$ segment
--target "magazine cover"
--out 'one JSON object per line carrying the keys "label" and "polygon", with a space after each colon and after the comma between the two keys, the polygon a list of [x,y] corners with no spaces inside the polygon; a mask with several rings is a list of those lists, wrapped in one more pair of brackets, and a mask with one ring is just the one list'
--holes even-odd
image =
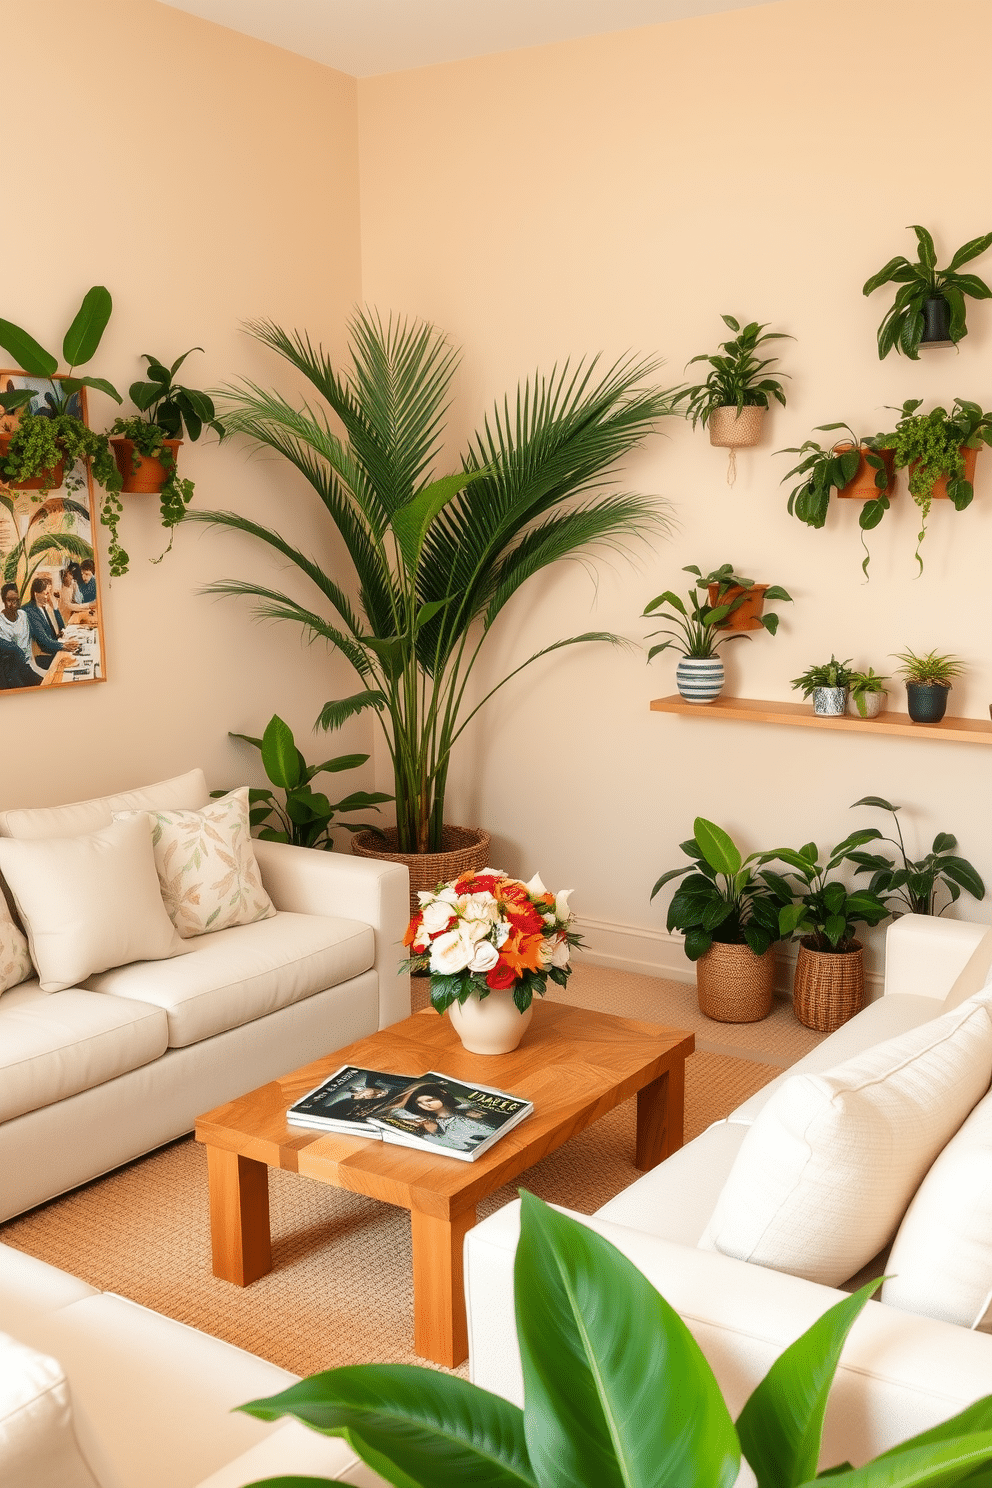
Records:
{"label": "magazine cover", "polygon": [[320,1085],[296,1102],[287,1113],[288,1123],[340,1131],[354,1135],[380,1137],[382,1132],[368,1120],[372,1112],[387,1104],[410,1086],[413,1077],[388,1073],[347,1065],[339,1069]]}
{"label": "magazine cover", "polygon": [[532,1103],[494,1088],[459,1082],[437,1072],[429,1072],[378,1107],[369,1119],[385,1140],[425,1150],[432,1150],[464,1160],[472,1161],[533,1111]]}

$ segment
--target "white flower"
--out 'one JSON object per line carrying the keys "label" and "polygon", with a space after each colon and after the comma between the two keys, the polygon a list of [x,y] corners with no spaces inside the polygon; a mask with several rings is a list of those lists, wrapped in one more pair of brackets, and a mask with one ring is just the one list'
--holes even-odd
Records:
{"label": "white flower", "polygon": [[539,960],[544,968],[554,964],[553,957],[556,946],[557,937],[544,937],[541,942],[538,949]]}
{"label": "white flower", "polygon": [[455,906],[459,904],[459,897],[451,885],[446,885],[438,894],[438,899],[450,905]]}
{"label": "white flower", "polygon": [[529,882],[524,885],[528,893],[533,897],[537,897],[545,894],[547,890],[541,879],[540,874],[535,874]]}
{"label": "white flower", "polygon": [[412,943],[411,948],[412,952],[420,952],[424,951],[429,947],[430,941],[430,935],[426,930],[422,922],[417,931]]}
{"label": "white flower", "polygon": [[475,954],[475,945],[458,930],[453,930],[437,937],[431,944],[430,970],[436,974],[453,975],[466,969]]}
{"label": "white flower", "polygon": [[565,924],[571,919],[571,912],[568,905],[568,901],[574,890],[568,889],[557,892],[555,903],[555,912],[558,919],[561,924]]}
{"label": "white flower", "polygon": [[417,896],[422,910],[430,903],[433,902],[436,896],[433,891],[425,890],[417,891]]}
{"label": "white flower", "polygon": [[424,907],[421,927],[430,934],[435,934],[446,929],[451,918],[452,910],[450,903],[436,899]]}
{"label": "white flower", "polygon": [[470,972],[483,973],[488,972],[497,962],[499,958],[497,948],[488,940],[482,940],[476,944],[474,954],[467,968]]}
{"label": "white flower", "polygon": [[555,968],[566,968],[569,964],[569,946],[564,936],[560,936],[554,941],[551,963]]}
{"label": "white flower", "polygon": [[466,921],[473,922],[481,922],[488,927],[494,923],[498,916],[498,904],[496,898],[490,893],[482,891],[465,898],[463,914]]}
{"label": "white flower", "polygon": [[508,921],[500,920],[495,924],[495,944],[501,948],[511,933],[511,927]]}

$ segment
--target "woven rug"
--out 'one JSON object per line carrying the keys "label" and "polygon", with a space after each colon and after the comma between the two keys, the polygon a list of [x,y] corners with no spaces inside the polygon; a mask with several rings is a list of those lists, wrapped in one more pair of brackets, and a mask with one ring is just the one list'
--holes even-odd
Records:
{"label": "woven rug", "polygon": [[[412,1352],[412,1295],[409,1215],[404,1211],[277,1170],[269,1175],[274,1271],[244,1290],[214,1278],[211,1272],[205,1155],[191,1137],[177,1142],[0,1227],[1,1241],[71,1272],[97,1288],[113,1291],[246,1349],[300,1375],[348,1363],[373,1361],[422,1362]],[[637,1178],[633,1163],[635,1102],[630,1100],[521,1176],[520,1184],[544,1198],[588,1214]],[[686,1140],[692,1138],[772,1079],[785,1061],[769,1028],[744,1058],[702,1050],[689,1057],[686,1069]],[[699,1025],[701,1015],[690,1016],[695,991],[675,983],[584,967],[570,981],[568,1000],[681,1027]],[[516,1185],[501,1189],[479,1206],[480,1219],[516,1196]],[[738,1036],[737,1027],[703,1021],[721,1044]],[[418,1004],[426,997],[423,985],[415,992]]]}

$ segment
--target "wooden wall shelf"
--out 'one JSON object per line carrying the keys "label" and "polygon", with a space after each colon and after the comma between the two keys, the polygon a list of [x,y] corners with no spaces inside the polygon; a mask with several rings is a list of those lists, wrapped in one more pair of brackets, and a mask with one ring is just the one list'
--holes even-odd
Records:
{"label": "wooden wall shelf", "polygon": [[708,704],[693,704],[676,694],[651,701],[650,710],[714,720],[774,724],[816,728],[831,731],[910,737],[921,739],[992,745],[992,721],[968,718],[946,716],[939,724],[915,724],[906,713],[886,711],[874,720],[855,719],[849,716],[825,717],[814,714],[812,704],[766,701],[721,696]]}

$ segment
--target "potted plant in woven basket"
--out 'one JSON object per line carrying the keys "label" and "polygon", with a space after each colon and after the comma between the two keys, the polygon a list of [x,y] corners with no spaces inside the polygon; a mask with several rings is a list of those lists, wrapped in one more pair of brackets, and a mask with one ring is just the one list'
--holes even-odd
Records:
{"label": "potted plant in woven basket", "polygon": [[480,1054],[503,1054],[516,1048],[531,1020],[534,995],[543,996],[548,978],[564,988],[571,973],[569,949],[581,942],[571,927],[570,890],[548,893],[537,874],[526,884],[494,870],[464,873],[452,881],[419,895],[419,907],[410,922],[403,942],[410,948],[409,970],[429,973],[432,1006],[442,1015],[446,1010],[467,1051]]}
{"label": "potted plant in woven basket", "polygon": [[944,717],[953,679],[964,671],[964,663],[950,655],[941,655],[933,651],[920,656],[908,649],[903,653],[893,653],[901,664],[897,671],[905,679],[909,717],[913,723],[939,723]]}
{"label": "potted plant in woven basket", "polygon": [[699,1010],[716,1021],[736,1023],[758,1021],[771,1012],[775,969],[773,944],[783,937],[779,927],[779,911],[792,901],[792,893],[784,879],[769,870],[756,871],[752,865],[765,860],[759,853],[744,858],[728,834],[716,824],[697,816],[693,838],[679,845],[691,864],[665,872],[653,886],[652,899],[668,881],[683,878],[669,906],[666,929],[683,932],[685,955],[696,964]]}
{"label": "potted plant in woven basket", "polygon": [[830,1033],[856,1014],[864,1004],[863,946],[854,934],[858,922],[874,926],[891,913],[879,895],[868,889],[849,891],[842,881],[828,877],[843,863],[854,860],[852,854],[876,835],[871,828],[852,833],[833,849],[825,864],[820,865],[817,844],[810,842],[797,850],[781,849],[762,856],[762,861],[778,861],[789,866],[784,878],[795,880],[796,887],[791,889],[793,901],[779,910],[780,935],[799,938],[799,950],[795,972],[793,1002],[796,1016],[807,1028]]}
{"label": "potted plant in woven basket", "polygon": [[685,413],[695,428],[698,422],[708,428],[711,445],[729,449],[728,483],[733,484],[736,474],[735,450],[756,445],[759,441],[769,397],[774,397],[783,407],[787,403],[784,391],[778,379],[763,374],[778,358],[758,356],[758,348],[773,339],[793,339],[785,333],[767,332],[765,324],[753,322],[743,326],[734,316],[724,314],[721,318],[735,336],[720,345],[720,352],[700,354],[690,359],[688,367],[697,362],[706,362],[710,369],[703,383],[684,388],[678,396],[687,400]]}

